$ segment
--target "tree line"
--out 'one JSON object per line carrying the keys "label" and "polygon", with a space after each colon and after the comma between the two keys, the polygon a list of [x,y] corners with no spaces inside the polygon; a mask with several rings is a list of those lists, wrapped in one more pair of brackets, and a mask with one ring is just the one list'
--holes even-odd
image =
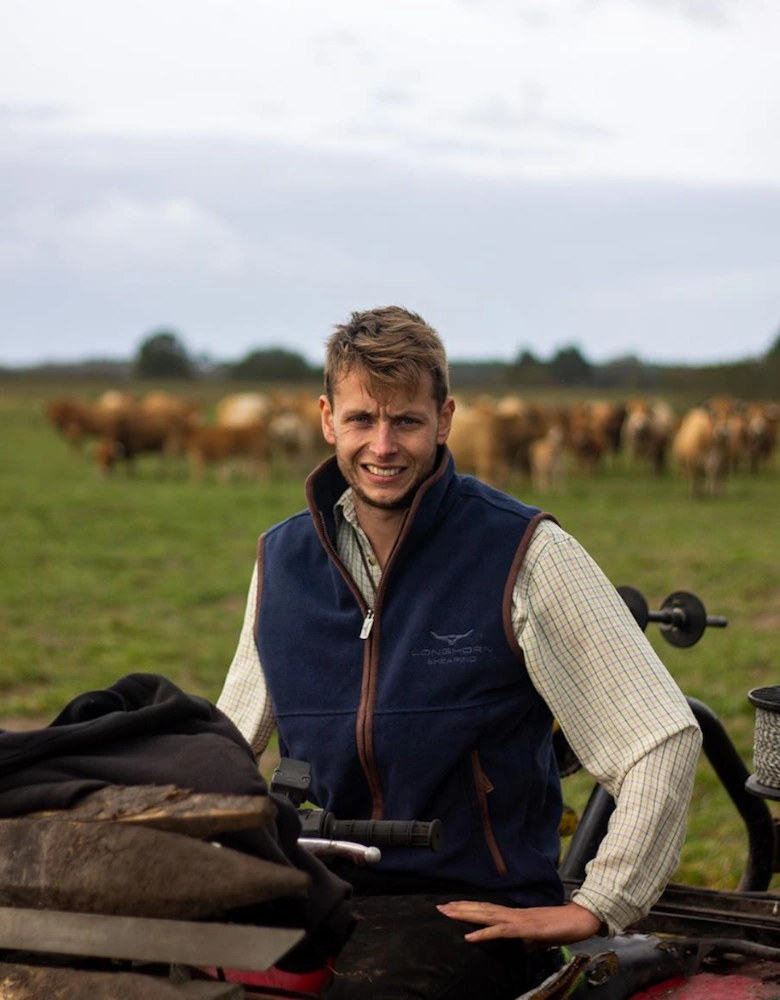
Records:
{"label": "tree line", "polygon": [[[698,366],[648,363],[633,355],[598,364],[590,362],[576,345],[561,347],[546,361],[527,349],[521,349],[512,361],[451,361],[452,383],[458,388],[477,386],[492,389],[544,390],[565,387],[647,392],[694,391],[704,395],[726,392],[747,398],[777,398],[780,394],[780,332],[762,357],[727,363]],[[178,332],[158,329],[143,339],[134,358],[128,361],[88,360],[73,363],[40,365],[23,369],[0,368],[0,377],[5,381],[30,378],[73,379],[126,381],[132,378],[297,383],[321,380],[322,369],[309,363],[301,354],[278,346],[252,350],[237,362],[216,362],[191,354]]]}

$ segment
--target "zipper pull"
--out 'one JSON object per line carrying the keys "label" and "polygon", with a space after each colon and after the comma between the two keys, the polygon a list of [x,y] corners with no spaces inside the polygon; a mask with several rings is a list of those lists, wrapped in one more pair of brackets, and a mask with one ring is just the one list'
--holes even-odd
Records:
{"label": "zipper pull", "polygon": [[368,638],[371,632],[374,620],[374,613],[373,609],[369,608],[366,616],[363,622],[359,637],[364,640]]}

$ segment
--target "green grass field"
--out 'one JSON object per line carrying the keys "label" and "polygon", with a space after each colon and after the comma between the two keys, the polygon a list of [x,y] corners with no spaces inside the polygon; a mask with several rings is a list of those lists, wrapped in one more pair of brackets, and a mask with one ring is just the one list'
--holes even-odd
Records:
{"label": "green grass field", "polygon": [[[217,698],[239,633],[257,536],[262,530],[303,505],[301,482],[278,478],[259,483],[193,484],[183,475],[161,478],[154,458],[141,462],[136,476],[98,480],[87,456],[74,454],[43,420],[45,391],[0,394],[0,501],[4,533],[0,569],[0,718],[31,716],[48,722],[74,694],[107,685],[130,671],[162,672],[189,691]],[[728,629],[709,631],[695,648],[680,650],[665,644],[652,624],[647,634],[684,691],[706,702],[718,713],[750,768],[754,711],[746,699],[750,688],[780,682],[777,638],[780,625],[780,475],[734,478],[718,500],[691,501],[686,484],[671,477],[660,482],[616,467],[593,479],[572,477],[562,494],[541,499],[520,482],[512,487],[517,494],[550,510],[582,541],[616,585],[627,583],[642,589],[653,609],[674,589],[697,592],[711,613],[728,616]],[[706,763],[702,762],[679,879],[698,884],[735,888],[742,867],[746,840],[741,824]],[[566,781],[567,798],[582,803],[586,785],[579,775]]]}

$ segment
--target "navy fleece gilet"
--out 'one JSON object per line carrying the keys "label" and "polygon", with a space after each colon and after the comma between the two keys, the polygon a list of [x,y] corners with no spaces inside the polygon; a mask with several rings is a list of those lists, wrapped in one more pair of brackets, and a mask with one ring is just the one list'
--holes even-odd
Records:
{"label": "navy fleece gilet", "polygon": [[335,552],[333,506],[346,485],[333,459],[318,467],[306,483],[309,509],[268,530],[260,543],[256,640],[278,723],[281,754],[312,763],[311,799],[340,818],[441,819],[445,828],[441,852],[407,849],[384,850],[380,869],[465,882],[506,893],[522,906],[561,903],[563,893],[555,867],[559,849],[560,785],[552,747],[550,712],[530,681],[510,625],[512,582],[540,512],[470,477],[457,475],[449,452],[444,449],[438,468],[418,492],[376,595],[374,624],[368,639],[359,638],[367,606]]}

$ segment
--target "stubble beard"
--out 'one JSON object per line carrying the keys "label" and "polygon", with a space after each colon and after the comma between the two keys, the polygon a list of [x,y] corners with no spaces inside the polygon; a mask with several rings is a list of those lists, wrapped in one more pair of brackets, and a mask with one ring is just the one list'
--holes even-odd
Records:
{"label": "stubble beard", "polygon": [[389,511],[400,511],[407,510],[411,505],[420,487],[431,475],[435,466],[435,452],[428,469],[420,474],[412,483],[405,493],[394,500],[384,501],[378,500],[365,492],[357,482],[351,465],[346,467],[339,458],[338,463],[342,474],[356,497],[364,504],[378,510]]}

